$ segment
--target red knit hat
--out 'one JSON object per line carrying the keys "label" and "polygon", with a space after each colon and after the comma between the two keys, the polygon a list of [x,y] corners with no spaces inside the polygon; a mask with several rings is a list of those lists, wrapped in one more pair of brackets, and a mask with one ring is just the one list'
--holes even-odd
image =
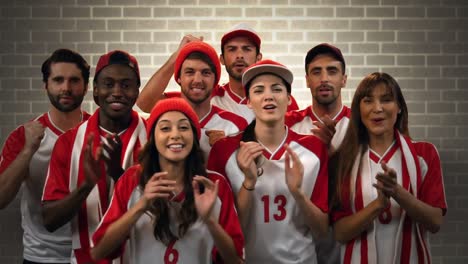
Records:
{"label": "red knit hat", "polygon": [[109,51],[108,53],[101,56],[96,66],[96,69],[94,77],[95,80],[101,70],[105,67],[113,64],[117,64],[126,65],[133,69],[135,72],[137,76],[138,80],[138,84],[140,84],[140,73],[138,63],[135,57],[124,51],[120,50]]}
{"label": "red knit hat", "polygon": [[282,78],[290,85],[292,84],[293,80],[293,75],[291,71],[284,65],[272,60],[265,60],[259,61],[250,66],[243,72],[242,77],[242,84],[244,87],[246,94],[248,94],[248,90],[245,85],[257,76],[264,73],[271,73],[276,75]]}
{"label": "red knit hat", "polygon": [[212,46],[204,42],[200,41],[194,41],[190,42],[181,48],[176,59],[174,69],[174,78],[177,83],[180,76],[180,72],[182,65],[185,60],[191,53],[196,52],[200,52],[206,54],[210,59],[214,65],[216,70],[215,74],[216,76],[214,85],[216,86],[220,80],[221,72],[221,67],[218,55]]}
{"label": "red knit hat", "polygon": [[261,40],[257,33],[248,24],[244,23],[241,23],[234,25],[229,31],[224,34],[221,40],[221,49],[223,49],[224,45],[231,39],[237,37],[245,37],[252,41],[255,46],[259,49],[260,49],[261,44]]}
{"label": "red knit hat", "polygon": [[153,108],[147,121],[147,128],[146,126],[148,140],[149,139],[151,131],[155,125],[160,116],[167,112],[172,111],[177,111],[182,113],[188,117],[194,125],[196,129],[196,133],[199,141],[201,134],[201,129],[198,116],[197,115],[192,108],[184,99],[180,98],[170,98],[166,99],[163,99],[157,102]]}

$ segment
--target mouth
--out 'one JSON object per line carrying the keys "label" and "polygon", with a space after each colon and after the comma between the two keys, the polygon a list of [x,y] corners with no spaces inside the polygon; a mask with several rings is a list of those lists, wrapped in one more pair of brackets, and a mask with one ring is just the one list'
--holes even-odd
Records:
{"label": "mouth", "polygon": [[262,107],[264,108],[262,109],[266,110],[271,111],[277,108],[277,106],[272,104],[268,104]]}
{"label": "mouth", "polygon": [[167,145],[167,148],[170,150],[174,152],[178,152],[182,151],[182,150],[185,146],[184,144],[176,143],[178,144],[173,143],[175,144],[171,144]]}
{"label": "mouth", "polygon": [[126,104],[122,102],[117,101],[113,101],[108,103],[111,109],[115,111],[117,111],[121,110],[126,107]]}
{"label": "mouth", "polygon": [[372,119],[371,119],[373,123],[379,124],[383,122],[384,120],[384,118],[374,118]]}
{"label": "mouth", "polygon": [[333,90],[332,87],[328,86],[320,86],[318,89],[319,96],[320,95],[327,95],[331,94]]}

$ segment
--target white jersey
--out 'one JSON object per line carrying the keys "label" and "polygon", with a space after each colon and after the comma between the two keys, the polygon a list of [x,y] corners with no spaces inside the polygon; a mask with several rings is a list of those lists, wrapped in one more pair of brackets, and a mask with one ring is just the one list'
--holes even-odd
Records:
{"label": "white jersey", "polygon": [[[167,246],[154,238],[154,218],[149,214],[143,214],[132,227],[127,241],[117,250],[108,257],[113,258],[123,254],[123,263],[139,264],[154,263],[192,263],[196,264],[221,263],[212,237],[206,225],[200,218],[189,227],[184,236],[170,242]],[[127,170],[117,183],[109,208],[93,237],[95,244],[100,241],[109,227],[137,203],[141,198],[143,191],[139,185],[141,168],[138,164]],[[243,236],[234,206],[232,191],[223,176],[213,172],[209,172],[207,177],[214,181],[219,180],[218,198],[213,207],[212,215],[232,239],[237,252],[241,257],[243,246]],[[170,227],[173,233],[177,234],[179,223],[177,218],[185,197],[185,193],[181,193],[169,200],[169,207]]]}
{"label": "white jersey", "polygon": [[[447,208],[439,158],[436,148],[431,144],[424,142],[413,142],[397,133],[396,142],[381,156],[369,149],[361,156],[357,157],[350,176],[345,182],[342,188],[341,207],[332,213],[333,221],[337,221],[361,210],[371,202],[377,198],[378,194],[372,184],[376,183],[375,175],[382,171],[380,162],[385,161],[389,167],[396,171],[398,184],[427,205],[442,209],[444,215]],[[391,203],[379,216],[375,218],[365,231],[341,246],[341,258],[343,263],[430,263],[430,246],[427,237],[428,231],[422,228],[419,224],[412,220],[394,199],[390,199]]]}
{"label": "white jersey", "polygon": [[[241,97],[232,91],[229,86],[229,82],[225,84],[216,86],[213,90],[211,100],[212,104],[217,106],[220,108],[236,114],[240,116],[245,119],[248,124],[256,117],[253,112],[247,105],[248,98],[244,97]],[[291,103],[288,107],[287,111],[292,111],[298,109],[297,103],[291,95]]]}
{"label": "white jersey", "polygon": [[[41,208],[41,199],[43,188],[52,151],[57,139],[63,132],[52,123],[48,114],[44,114],[35,119],[45,127],[44,136],[39,147],[31,159],[29,166],[28,176],[24,181],[22,185],[21,207],[23,235],[24,259],[35,262],[44,263],[69,262],[71,254],[71,232],[69,223],[64,225],[52,233],[46,230],[43,223]],[[25,143],[25,134],[24,126],[20,126],[10,134],[5,143],[0,160],[0,172],[3,172],[16,158],[23,148]],[[87,119],[89,115],[85,113],[83,118]]]}
{"label": "white jersey", "polygon": [[[285,118],[285,122],[288,127],[297,133],[307,135],[312,134],[311,129],[316,128],[316,126],[312,123],[317,121],[321,122],[321,120],[314,112],[311,105],[305,109],[297,111],[292,111],[287,113]],[[343,105],[341,109],[336,116],[331,119],[337,122],[335,127],[336,131],[332,139],[331,144],[335,150],[337,149],[343,140],[349,123],[349,119],[351,115],[351,111],[348,107]]]}
{"label": "white jersey", "polygon": [[[244,231],[246,242],[246,263],[316,263],[315,243],[310,230],[305,221],[305,216],[298,207],[285,182],[285,154],[284,143],[287,143],[303,162],[304,168],[304,176],[302,185],[303,191],[317,207],[326,213],[328,209],[328,181],[327,172],[328,156],[326,147],[317,137],[299,135],[289,130],[284,141],[274,153],[264,151],[265,160],[262,166],[263,174],[258,178],[253,195],[248,224]],[[208,168],[226,175],[236,195],[242,187],[244,175],[237,164],[236,157],[242,134],[222,139],[214,145],[208,162]]]}
{"label": "white jersey", "polygon": [[[210,150],[216,139],[240,132],[240,131],[244,130],[247,125],[246,121],[242,117],[238,116],[233,113],[223,110],[216,106],[212,105],[209,113],[200,119],[201,133],[200,146],[203,151],[204,159],[206,163]],[[211,133],[218,133],[218,135],[212,135],[212,140],[210,140],[210,136],[207,136]]]}

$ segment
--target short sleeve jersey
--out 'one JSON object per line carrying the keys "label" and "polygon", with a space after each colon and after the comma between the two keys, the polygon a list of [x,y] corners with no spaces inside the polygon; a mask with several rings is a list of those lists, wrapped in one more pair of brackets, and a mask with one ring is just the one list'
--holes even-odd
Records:
{"label": "short sleeve jersey", "polygon": [[[283,143],[275,152],[263,151],[264,161],[261,167],[263,172],[257,181],[252,200],[252,205],[247,227],[245,228],[246,258],[246,263],[316,263],[315,245],[312,234],[305,221],[305,216],[296,203],[285,182],[285,155],[284,143],[288,143],[291,148],[299,157],[304,167],[304,176],[302,185],[303,191],[317,207],[325,213],[328,213],[328,184],[327,169],[328,159],[327,148],[317,137],[300,135],[289,130]],[[208,161],[208,168],[226,175],[236,195],[242,187],[244,175],[237,164],[236,158],[242,134],[234,136],[228,137],[219,141],[214,145]]]}
{"label": "short sleeve jersey", "polygon": [[[21,209],[23,234],[24,258],[30,261],[39,262],[69,262],[71,253],[71,233],[69,223],[51,233],[46,230],[43,223],[41,208],[41,198],[48,167],[51,156],[52,150],[58,138],[63,132],[52,123],[48,113],[45,113],[35,119],[41,123],[45,128],[44,136],[38,149],[33,156],[29,165],[28,176],[22,184]],[[20,126],[9,135],[4,145],[0,159],[0,173],[7,169],[16,158],[23,148],[25,143],[25,131],[24,126]],[[83,113],[83,120],[88,120],[89,114]]]}
{"label": "short sleeve jersey", "polygon": [[[195,263],[221,263],[212,237],[205,224],[199,219],[191,225],[184,236],[170,242],[167,246],[153,236],[154,222],[150,214],[143,214],[131,229],[130,234],[125,244],[108,257],[113,258],[123,254],[123,263]],[[100,241],[111,224],[121,217],[140,200],[144,190],[139,186],[140,176],[140,165],[129,168],[117,183],[113,195],[110,206],[93,237],[96,245]],[[219,180],[218,198],[215,203],[212,213],[222,227],[233,240],[237,253],[242,257],[243,245],[243,236],[234,206],[232,191],[223,176],[210,171],[208,177],[213,181]],[[180,193],[169,201],[169,213],[171,224],[171,231],[176,232],[179,223],[177,219],[178,212],[185,197],[184,193]]]}
{"label": "short sleeve jersey", "polygon": [[[302,110],[296,111],[291,111],[286,114],[285,118],[285,122],[288,127],[297,133],[307,135],[312,134],[311,129],[316,128],[314,124],[316,121],[320,122],[320,118],[315,114],[311,106],[310,106]],[[337,122],[335,127],[336,131],[332,139],[331,144],[335,150],[339,147],[344,138],[349,122],[351,114],[351,109],[348,107],[343,105],[342,109],[338,113],[335,117],[331,119]]]}

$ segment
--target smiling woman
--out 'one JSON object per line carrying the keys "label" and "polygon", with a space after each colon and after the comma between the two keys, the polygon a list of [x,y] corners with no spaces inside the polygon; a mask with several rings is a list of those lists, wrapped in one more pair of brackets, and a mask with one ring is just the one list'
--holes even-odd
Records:
{"label": "smiling woman", "polygon": [[243,238],[230,189],[226,181],[222,175],[206,171],[199,144],[201,131],[197,115],[186,101],[180,98],[172,98],[159,101],[153,109],[147,122],[148,142],[140,154],[140,164],[127,170],[116,185],[111,204],[93,238],[96,246],[92,250],[92,256],[96,259],[106,258],[111,259],[123,253],[123,258],[132,263],[217,263],[223,261],[227,263],[239,263],[243,247]]}
{"label": "smiling woman", "polygon": [[427,142],[415,142],[410,139],[408,131],[408,109],[400,87],[394,78],[387,74],[375,72],[365,77],[357,88],[352,102],[350,123],[342,144],[331,158],[330,177],[336,181],[332,216],[335,228],[335,238],[342,243],[341,254],[343,263],[430,263],[431,254],[427,238],[427,230],[433,233],[438,232],[447,208],[439,156],[435,147]]}
{"label": "smiling woman", "polygon": [[315,136],[305,136],[297,134],[285,126],[285,114],[291,101],[291,84],[293,80],[292,72],[282,64],[268,59],[254,64],[243,73],[242,80],[248,100],[247,104],[254,112],[255,118],[243,133],[218,140],[213,147],[208,160],[208,167],[227,176],[236,197],[239,215],[246,239],[246,263],[317,263],[313,236],[318,237],[325,233],[328,227],[327,178],[327,166],[328,160],[327,147]]}

